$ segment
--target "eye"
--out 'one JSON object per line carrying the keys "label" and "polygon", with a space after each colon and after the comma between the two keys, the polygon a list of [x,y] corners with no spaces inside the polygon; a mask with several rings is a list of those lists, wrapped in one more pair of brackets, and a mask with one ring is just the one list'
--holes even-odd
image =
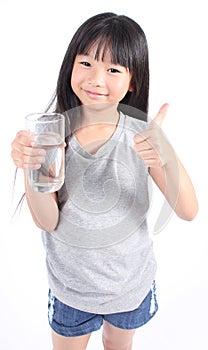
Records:
{"label": "eye", "polygon": [[81,61],[80,64],[87,67],[90,67],[91,65],[89,62],[85,61]]}
{"label": "eye", "polygon": [[111,73],[119,73],[120,71],[118,69],[114,68],[110,68],[107,70]]}

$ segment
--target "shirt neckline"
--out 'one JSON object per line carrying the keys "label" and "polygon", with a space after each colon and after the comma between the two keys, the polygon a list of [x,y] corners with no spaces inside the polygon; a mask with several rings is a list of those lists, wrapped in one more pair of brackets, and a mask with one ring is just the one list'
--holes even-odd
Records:
{"label": "shirt neckline", "polygon": [[85,150],[79,143],[75,135],[73,134],[69,141],[70,146],[77,152],[81,155],[86,158],[91,158],[91,159],[95,158],[95,159],[100,157],[109,152],[115,147],[116,143],[116,142],[119,138],[123,130],[125,118],[125,115],[121,112],[119,112],[119,118],[118,123],[114,132],[110,138],[94,153],[90,153]]}

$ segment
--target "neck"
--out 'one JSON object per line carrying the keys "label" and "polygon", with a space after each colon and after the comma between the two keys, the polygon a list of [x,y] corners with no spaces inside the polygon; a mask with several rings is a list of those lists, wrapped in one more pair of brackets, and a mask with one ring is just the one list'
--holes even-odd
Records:
{"label": "neck", "polygon": [[102,103],[104,104],[100,104],[84,105],[82,107],[82,118],[80,127],[104,125],[117,125],[119,117],[119,113],[117,109],[117,104],[110,104]]}

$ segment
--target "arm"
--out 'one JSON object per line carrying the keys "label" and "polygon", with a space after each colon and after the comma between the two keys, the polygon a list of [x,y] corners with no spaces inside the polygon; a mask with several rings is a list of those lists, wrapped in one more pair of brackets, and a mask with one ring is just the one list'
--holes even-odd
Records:
{"label": "arm", "polygon": [[25,192],[28,205],[30,211],[33,219],[36,225],[40,228],[46,231],[50,232],[54,230],[58,222],[59,216],[59,212],[57,202],[57,197],[56,193],[42,193],[34,191],[28,184],[28,178],[27,174],[29,169],[38,169],[45,160],[45,150],[33,147],[34,141],[30,137],[29,132],[25,131],[19,131],[12,143],[12,150],[11,155],[16,166],[24,170],[25,188]]}
{"label": "arm", "polygon": [[168,106],[167,103],[161,107],[159,112],[150,124],[149,128],[134,137],[135,145],[134,147],[137,153],[139,158],[143,159],[144,163],[148,166],[150,175],[166,198],[167,200],[178,216],[186,220],[193,220],[198,211],[198,204],[194,188],[187,172],[175,152],[173,148],[165,136],[160,127],[166,114]]}
{"label": "arm", "polygon": [[28,182],[27,170],[24,170],[25,184],[25,191],[27,203],[31,214],[34,221],[37,226],[43,230],[50,232],[54,230],[57,225],[59,217],[59,212],[57,202],[57,193],[42,193],[34,191],[29,185]]}
{"label": "arm", "polygon": [[178,216],[185,220],[193,220],[198,212],[198,204],[194,188],[189,176],[183,165],[176,155],[175,161],[171,161],[167,163],[161,168],[149,168],[150,174],[154,181],[166,198],[169,203],[172,207]]}

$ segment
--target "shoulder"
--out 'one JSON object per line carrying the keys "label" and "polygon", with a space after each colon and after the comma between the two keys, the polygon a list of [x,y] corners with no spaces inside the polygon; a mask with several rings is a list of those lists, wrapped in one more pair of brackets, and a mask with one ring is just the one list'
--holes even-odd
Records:
{"label": "shoulder", "polygon": [[120,104],[119,104],[118,108],[122,116],[123,114],[125,118],[125,125],[126,127],[138,132],[144,130],[148,128],[148,124],[149,124],[147,120],[148,120],[147,113],[146,113],[139,109],[128,105]]}
{"label": "shoulder", "polygon": [[127,132],[137,133],[147,129],[149,125],[148,121],[145,121],[138,118],[129,116],[130,115],[123,114],[124,120],[124,130]]}
{"label": "shoulder", "polygon": [[130,149],[128,147],[128,150],[133,149],[134,143],[134,136],[139,133],[147,129],[148,127],[148,122],[130,116],[126,114],[121,113],[122,123],[119,125],[122,127],[122,131],[120,135],[119,139],[122,143],[126,145],[131,146]]}

